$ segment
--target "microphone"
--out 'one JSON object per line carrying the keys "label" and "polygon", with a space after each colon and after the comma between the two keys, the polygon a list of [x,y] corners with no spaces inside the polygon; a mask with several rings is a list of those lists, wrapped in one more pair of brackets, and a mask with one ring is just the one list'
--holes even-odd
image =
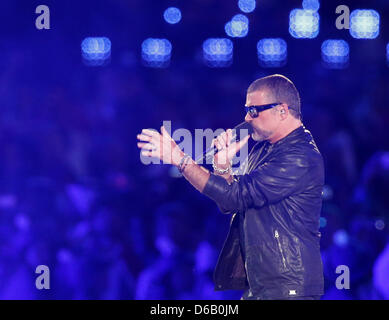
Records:
{"label": "microphone", "polygon": [[[251,125],[248,123],[244,121],[233,128],[233,133],[232,140],[237,139],[234,141],[239,141],[242,139],[238,138],[238,130],[242,130],[244,129],[248,130],[248,135],[250,135],[253,133],[253,129]],[[219,150],[215,147],[217,146],[213,146],[209,148],[203,153],[204,154],[200,156],[194,161],[197,162],[203,160],[204,158],[207,159],[211,156],[213,156]],[[243,136],[242,138],[246,137],[247,136]]]}

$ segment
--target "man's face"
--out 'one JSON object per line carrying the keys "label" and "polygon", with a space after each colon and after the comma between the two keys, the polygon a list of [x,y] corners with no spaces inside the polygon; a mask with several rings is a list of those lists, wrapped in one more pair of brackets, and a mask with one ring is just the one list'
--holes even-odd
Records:
{"label": "man's face", "polygon": [[[278,112],[275,112],[274,108],[272,108],[267,110],[260,112],[256,118],[252,118],[248,112],[245,117],[245,121],[252,125],[253,131],[252,136],[253,140],[258,141],[269,140],[274,134],[278,128],[281,120]],[[246,99],[246,106],[256,106],[269,104],[277,102],[268,92],[263,90],[259,90],[254,92],[248,93]]]}

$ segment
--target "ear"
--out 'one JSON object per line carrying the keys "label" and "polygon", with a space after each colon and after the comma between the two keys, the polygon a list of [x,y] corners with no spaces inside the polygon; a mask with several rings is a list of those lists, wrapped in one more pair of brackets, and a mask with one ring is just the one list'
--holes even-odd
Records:
{"label": "ear", "polygon": [[287,104],[283,103],[280,106],[280,115],[282,120],[284,120],[288,117],[289,113],[288,107]]}

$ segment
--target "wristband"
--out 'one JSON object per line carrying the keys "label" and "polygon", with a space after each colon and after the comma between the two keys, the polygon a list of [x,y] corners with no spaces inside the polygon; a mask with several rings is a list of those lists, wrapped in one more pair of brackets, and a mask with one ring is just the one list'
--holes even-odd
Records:
{"label": "wristband", "polygon": [[[179,164],[178,166],[178,170],[182,175],[183,170],[185,169],[186,165],[186,160],[190,158],[190,156],[186,154],[185,153],[182,159],[181,159]],[[185,163],[185,166],[182,165],[184,165]]]}

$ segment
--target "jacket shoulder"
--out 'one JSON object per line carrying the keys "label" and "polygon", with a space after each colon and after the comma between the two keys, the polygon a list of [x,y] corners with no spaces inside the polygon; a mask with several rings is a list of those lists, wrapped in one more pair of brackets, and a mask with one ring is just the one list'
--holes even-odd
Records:
{"label": "jacket shoulder", "polygon": [[310,140],[308,136],[304,139],[299,139],[292,142],[279,148],[274,154],[275,158],[281,161],[291,162],[299,166],[305,166],[309,167],[314,166],[323,166],[323,158],[315,142],[311,136]]}

